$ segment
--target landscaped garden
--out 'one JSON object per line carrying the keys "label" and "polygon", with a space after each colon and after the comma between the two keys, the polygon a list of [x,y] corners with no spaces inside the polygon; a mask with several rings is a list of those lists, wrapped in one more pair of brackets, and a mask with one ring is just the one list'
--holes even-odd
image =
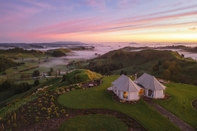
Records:
{"label": "landscaped garden", "polygon": [[[72,120],[71,118],[78,116],[87,115],[103,114],[102,117],[96,117],[96,121],[102,120],[99,122],[101,123],[93,123],[96,125],[92,125],[92,129],[93,128],[99,125],[101,126],[99,127],[106,127],[107,125],[103,123],[102,125],[103,120],[108,121],[108,125],[109,127],[104,129],[109,130],[113,130],[114,126],[113,125],[119,129],[125,130],[125,128],[134,129],[138,131],[145,131],[145,129],[130,117],[122,113],[110,110],[102,109],[73,109],[60,106],[57,102],[57,97],[62,94],[70,94],[67,92],[74,92],[75,88],[75,87],[71,85],[72,86],[67,86],[59,88],[58,88],[48,91],[51,87],[46,87],[39,89],[33,94],[26,98],[24,98],[24,102],[20,100],[14,102],[18,104],[11,104],[7,106],[6,110],[5,115],[2,114],[2,111],[0,116],[1,116],[5,116],[1,118],[0,126],[0,130],[13,130],[11,131],[18,130],[58,130],[58,127],[59,129],[61,123],[63,123],[63,127],[61,126],[63,128],[65,127],[64,122],[66,125],[67,119]],[[105,116],[106,114],[111,116],[109,117]],[[24,103],[24,105],[20,104],[18,103]],[[114,117],[117,119],[115,121]],[[85,89],[83,90],[87,90],[89,89]],[[112,121],[111,121],[113,118],[114,120]],[[96,86],[95,89],[97,88]],[[81,90],[82,92],[82,87]]]}
{"label": "landscaped garden", "polygon": [[[90,130],[94,129],[103,130],[124,130],[133,130],[142,131],[146,130],[155,131],[167,131],[165,130],[174,131],[179,131],[180,129],[170,122],[168,118],[164,117],[142,99],[137,102],[127,103],[121,103],[114,100],[112,94],[106,91],[107,88],[111,86],[111,82],[115,80],[118,76],[106,76],[101,80],[103,81],[101,85],[91,88],[84,88],[76,86],[77,84],[66,86],[58,87],[58,85],[62,85],[62,83],[56,84],[39,90],[34,94],[22,100],[19,100],[14,103],[20,103],[24,101],[24,105],[20,104],[18,110],[13,109],[18,105],[12,106],[11,104],[6,107],[8,114],[0,121],[0,130],[4,129],[13,131],[16,130],[61,130]],[[195,128],[197,119],[197,112],[192,105],[192,102],[196,97],[197,90],[196,86],[172,83],[170,83],[165,85],[167,86],[166,93],[170,95],[170,98],[166,100],[155,100],[162,106]],[[81,76],[91,79],[97,78],[97,75],[88,71],[82,70]],[[85,71],[88,75],[88,77],[82,73]],[[76,74],[72,73],[70,75],[76,76]],[[77,70],[79,77],[80,72]],[[47,84],[52,85],[49,81]],[[82,86],[84,84],[78,84]]]}
{"label": "landscaped garden", "polygon": [[95,88],[88,89],[84,90],[78,90],[74,91],[61,95],[58,99],[59,104],[65,107],[71,108],[74,109],[89,109],[94,108],[107,109],[116,111],[121,112],[131,117],[138,122],[144,127],[148,130],[154,131],[163,130],[170,130],[174,131],[177,130],[181,130],[178,128],[170,122],[169,123],[168,119],[162,116],[156,111],[142,100],[141,100],[135,104],[129,104],[121,103],[117,102],[112,99],[112,95],[105,90],[109,87],[110,87],[112,81],[116,79],[119,76],[110,76],[108,77],[104,77],[103,80],[103,84]]}

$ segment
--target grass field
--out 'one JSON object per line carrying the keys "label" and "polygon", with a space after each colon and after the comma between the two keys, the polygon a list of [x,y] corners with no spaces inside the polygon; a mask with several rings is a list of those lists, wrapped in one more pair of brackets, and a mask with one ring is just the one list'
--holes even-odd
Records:
{"label": "grass field", "polygon": [[165,118],[155,111],[152,107],[148,106],[145,102],[141,100],[135,104],[128,104],[116,102],[112,99],[112,95],[106,92],[106,88],[110,86],[112,81],[116,79],[119,76],[110,76],[108,77],[104,77],[103,80],[103,84],[98,87],[84,90],[80,90],[72,91],[68,93],[61,95],[58,99],[59,104],[66,107],[73,108],[83,109],[90,108],[101,108],[110,109],[116,111],[121,112],[132,117],[148,130],[153,131],[164,131],[168,130],[173,131],[181,130],[171,123]]}
{"label": "grass field", "polygon": [[128,130],[127,125],[117,118],[112,116],[104,115],[86,115],[84,116],[78,116],[65,121],[66,122],[62,123],[59,129],[59,131],[126,131]]}
{"label": "grass field", "polygon": [[169,100],[163,101],[157,101],[159,104],[177,116],[189,124],[193,127],[196,128],[197,126],[197,112],[192,105],[192,101],[197,98],[197,86],[187,85],[185,84],[172,83],[165,85],[167,86],[166,91],[167,94],[171,95],[171,97]]}

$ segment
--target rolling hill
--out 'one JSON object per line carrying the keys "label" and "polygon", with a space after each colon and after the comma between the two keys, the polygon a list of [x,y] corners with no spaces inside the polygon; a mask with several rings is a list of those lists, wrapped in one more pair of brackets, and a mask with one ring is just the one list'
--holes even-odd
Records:
{"label": "rolling hill", "polygon": [[85,68],[91,69],[90,70],[98,72],[102,74],[119,74],[124,72],[124,73],[132,75],[136,73],[140,75],[145,72],[149,73],[156,76],[167,80],[171,80],[176,82],[180,82],[184,83],[193,84],[197,85],[196,75],[197,73],[197,61],[191,59],[187,59],[180,55],[176,52],[170,51],[162,51],[147,49],[149,50],[144,50],[136,52],[130,52],[124,49],[119,49],[121,50],[115,50],[107,53],[99,57],[89,61],[89,65]]}

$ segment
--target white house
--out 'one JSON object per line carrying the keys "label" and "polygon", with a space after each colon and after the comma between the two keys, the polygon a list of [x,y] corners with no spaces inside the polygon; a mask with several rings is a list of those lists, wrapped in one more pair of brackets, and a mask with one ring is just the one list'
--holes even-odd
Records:
{"label": "white house", "polygon": [[139,98],[139,92],[141,88],[137,85],[128,77],[124,75],[121,75],[119,78],[112,82],[112,87],[108,88],[110,89],[114,90],[113,91],[120,99],[128,101],[135,101],[139,100],[140,96]]}
{"label": "white house", "polygon": [[145,92],[144,93],[145,96],[156,99],[160,98],[164,98],[165,94],[164,96],[164,91],[166,87],[159,82],[155,77],[145,73],[143,75],[139,77],[136,81],[136,83],[144,87]]}

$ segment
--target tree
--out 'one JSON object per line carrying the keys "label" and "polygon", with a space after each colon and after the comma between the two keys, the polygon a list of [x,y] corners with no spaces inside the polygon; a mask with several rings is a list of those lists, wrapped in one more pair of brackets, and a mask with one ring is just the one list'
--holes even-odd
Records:
{"label": "tree", "polygon": [[123,70],[121,70],[120,75],[125,74],[123,75],[127,75],[127,72]]}
{"label": "tree", "polygon": [[156,66],[153,66],[152,70],[155,72],[155,71],[159,71],[159,65],[154,65]]}
{"label": "tree", "polygon": [[10,89],[11,88],[14,86],[14,83],[8,80],[7,80],[3,82],[0,89],[1,91]]}
{"label": "tree", "polygon": [[64,75],[63,74],[62,81],[66,81],[67,77],[68,76]]}
{"label": "tree", "polygon": [[50,68],[50,72],[52,73],[54,71],[53,68]]}
{"label": "tree", "polygon": [[162,66],[162,61],[160,59],[158,62],[159,67],[161,64]]}
{"label": "tree", "polygon": [[171,74],[174,74],[176,69],[175,65],[173,64],[172,64],[167,68],[170,70]]}
{"label": "tree", "polygon": [[167,69],[171,63],[169,61],[165,61],[164,63],[163,61],[162,67],[165,69]]}
{"label": "tree", "polygon": [[164,79],[169,80],[170,80],[171,74],[170,70],[168,69],[166,69],[163,74]]}
{"label": "tree", "polygon": [[35,80],[34,82],[34,86],[38,86],[40,84],[39,80]]}
{"label": "tree", "polygon": [[52,74],[50,70],[48,73],[48,76],[51,76]]}
{"label": "tree", "polygon": [[30,89],[31,87],[27,82],[23,82],[19,84],[16,86],[15,94],[23,93],[24,92]]}
{"label": "tree", "polygon": [[41,73],[37,70],[35,70],[32,75],[34,77],[38,77],[40,74]]}

